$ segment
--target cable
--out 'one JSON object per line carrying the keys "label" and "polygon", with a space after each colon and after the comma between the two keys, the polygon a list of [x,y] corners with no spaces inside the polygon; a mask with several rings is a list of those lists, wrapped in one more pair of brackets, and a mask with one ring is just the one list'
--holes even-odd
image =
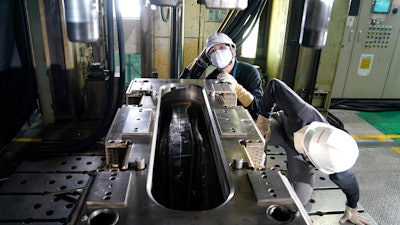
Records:
{"label": "cable", "polygon": [[331,101],[330,108],[333,109],[339,109],[352,110],[370,112],[395,111],[400,111],[400,101],[398,100],[380,100],[372,99],[374,100],[362,99],[332,99]]}
{"label": "cable", "polygon": [[[230,10],[218,29],[217,28],[217,32],[222,32],[228,35],[233,41],[239,48],[251,32],[249,32],[244,38],[244,33],[253,29],[261,15],[266,5],[267,0],[254,0],[249,2],[248,7],[243,10]],[[200,53],[199,57],[194,60],[194,62],[189,64],[185,69],[179,76],[179,78],[184,78],[199,79],[209,64],[209,61],[205,54],[204,50]]]}
{"label": "cable", "polygon": [[[239,12],[232,22],[231,22],[225,27],[227,28],[220,31],[225,33],[232,38],[232,39],[236,44],[239,48],[251,32],[247,32],[249,33],[244,37],[244,33],[248,31],[249,30],[251,31],[257,23],[257,21],[260,17],[262,12],[264,9],[267,2],[268,1],[261,0],[253,3],[256,3],[254,4],[249,5],[246,9]],[[244,23],[240,26],[243,27],[238,29],[240,23]],[[240,12],[245,11],[242,13]]]}
{"label": "cable", "polygon": [[[400,100],[381,100],[377,101],[376,99],[372,100],[362,99],[331,99],[330,109],[335,109],[350,110],[368,112],[373,112],[396,111],[400,111]],[[327,121],[332,125],[347,132],[344,128],[344,125],[341,120],[333,115],[332,113],[328,112]]]}
{"label": "cable", "polygon": [[[116,10],[117,30],[118,44],[120,64],[120,73],[119,84],[118,88],[119,88],[118,92],[117,101],[116,107],[119,108],[122,106],[125,87],[125,73],[126,69],[125,56],[124,32],[123,27],[123,23],[121,11],[120,6],[121,4],[117,3],[116,6]],[[119,1],[121,0],[117,0],[115,1]]]}
{"label": "cable", "polygon": [[327,119],[329,123],[330,124],[336,127],[337,128],[338,128],[347,132],[344,127],[344,125],[342,121],[331,113],[329,112],[328,111]]}

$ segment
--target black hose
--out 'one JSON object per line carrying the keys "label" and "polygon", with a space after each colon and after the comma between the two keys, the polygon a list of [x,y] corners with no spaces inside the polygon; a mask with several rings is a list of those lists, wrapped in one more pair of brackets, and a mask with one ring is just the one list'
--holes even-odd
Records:
{"label": "black hose", "polygon": [[[267,2],[268,1],[262,0],[260,0],[250,5],[244,10],[240,11],[241,12],[243,11],[243,13],[238,13],[236,17],[234,19],[232,23],[228,23],[228,24],[224,30],[223,28],[221,32],[227,33],[226,34],[231,37],[239,48],[250,33],[249,31],[247,37],[243,37],[244,33],[250,29],[251,30],[253,29],[263,10]],[[243,23],[241,26],[242,28],[238,24]]]}
{"label": "black hose", "polygon": [[[396,111],[400,111],[400,100],[380,100],[372,99],[374,100],[362,99],[331,99],[330,109],[335,109],[350,110],[368,112],[375,112]],[[333,115],[332,113],[328,112],[328,116],[327,119],[330,124],[334,126],[347,132],[344,127],[344,125],[341,120]]]}
{"label": "black hose", "polygon": [[330,109],[340,109],[351,110],[369,112],[395,111],[400,111],[400,100],[392,100],[386,99],[388,100],[376,99],[369,100],[367,99],[332,99],[330,105]]}
{"label": "black hose", "polygon": [[[123,99],[125,91],[125,74],[126,68],[125,70],[126,65],[125,60],[125,51],[123,23],[120,7],[120,3],[116,3],[116,11],[117,29],[118,41],[120,69],[120,73],[119,84],[118,88],[119,88],[117,99],[116,107],[119,108],[121,107],[123,103]],[[120,0],[115,0],[119,2]]]}
{"label": "black hose", "polygon": [[332,114],[333,113],[328,112],[327,119],[329,123],[330,124],[336,127],[337,128],[338,128],[347,132],[344,127],[344,125],[341,120]]}
{"label": "black hose", "polygon": [[[260,17],[266,5],[267,0],[254,0],[249,2],[248,7],[243,10],[231,10],[220,26],[217,30],[217,32],[222,32],[228,35],[236,45],[239,48],[247,37],[243,37],[244,33],[250,29],[253,29],[257,21]],[[179,75],[179,78],[184,78],[199,79],[209,64],[209,61],[203,51],[199,56],[194,62],[190,64],[192,68],[186,68],[183,73]],[[203,61],[207,63],[207,65],[203,65]]]}

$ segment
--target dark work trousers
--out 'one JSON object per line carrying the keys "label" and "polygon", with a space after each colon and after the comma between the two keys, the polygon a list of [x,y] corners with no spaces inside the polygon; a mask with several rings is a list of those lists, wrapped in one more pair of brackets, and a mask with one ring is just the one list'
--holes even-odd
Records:
{"label": "dark work trousers", "polygon": [[[314,121],[329,123],[325,117],[311,105],[306,102],[301,98],[289,87],[283,82],[277,79],[271,79],[268,83],[264,92],[260,105],[260,114],[266,118],[271,118],[271,138],[266,142],[266,146],[279,146],[285,149],[287,157],[288,178],[295,191],[302,203],[307,208],[311,197],[315,180],[315,169],[303,156],[296,151],[293,141],[293,133],[298,130]],[[353,168],[339,173],[330,174],[329,177],[344,193],[347,199],[347,205],[352,208],[357,207],[357,203],[359,199],[359,189],[357,180]]]}

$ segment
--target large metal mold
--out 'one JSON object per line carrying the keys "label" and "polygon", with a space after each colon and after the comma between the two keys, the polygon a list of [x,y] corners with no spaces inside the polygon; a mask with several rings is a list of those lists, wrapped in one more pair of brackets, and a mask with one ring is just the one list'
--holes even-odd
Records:
{"label": "large metal mold", "polygon": [[148,191],[155,201],[167,208],[184,211],[205,210],[215,208],[227,201],[233,194],[233,188],[227,170],[227,165],[221,144],[215,140],[219,140],[214,118],[209,105],[207,97],[202,87],[194,85],[176,84],[161,86],[156,115],[155,132],[153,139],[148,181]]}
{"label": "large metal mold", "polygon": [[[129,89],[129,97],[141,96],[140,104],[135,104],[122,107],[117,114],[106,140],[106,154],[113,146],[108,140],[118,143],[121,139],[121,153],[126,159],[111,171],[98,171],[93,181],[80,214],[75,220],[81,225],[94,224],[98,222],[102,224],[140,224],[144,225],[157,224],[163,225],[178,224],[208,224],[213,225],[236,224],[258,224],[273,225],[283,224],[300,225],[311,224],[309,217],[299,202],[285,177],[275,171],[257,170],[265,167],[255,161],[264,162],[264,143],[249,113],[241,106],[228,106],[215,88],[216,80],[182,80],[140,79],[135,81],[138,87]],[[236,158],[254,166],[233,167],[231,161]],[[120,165],[127,165],[127,170],[123,172],[116,168],[124,169]],[[143,162],[144,166],[139,169],[137,162]],[[240,135],[227,133],[237,131]],[[114,177],[118,179],[110,181]]]}

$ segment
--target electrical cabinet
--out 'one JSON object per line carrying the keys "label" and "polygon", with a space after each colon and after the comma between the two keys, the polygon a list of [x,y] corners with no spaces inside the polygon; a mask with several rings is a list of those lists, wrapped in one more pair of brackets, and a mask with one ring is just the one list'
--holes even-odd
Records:
{"label": "electrical cabinet", "polygon": [[332,92],[332,98],[369,99],[392,99],[400,97],[400,59],[399,53],[400,53],[399,33],[400,27],[400,14],[398,11],[400,4],[400,0],[353,0],[350,8],[343,39],[341,51]]}

